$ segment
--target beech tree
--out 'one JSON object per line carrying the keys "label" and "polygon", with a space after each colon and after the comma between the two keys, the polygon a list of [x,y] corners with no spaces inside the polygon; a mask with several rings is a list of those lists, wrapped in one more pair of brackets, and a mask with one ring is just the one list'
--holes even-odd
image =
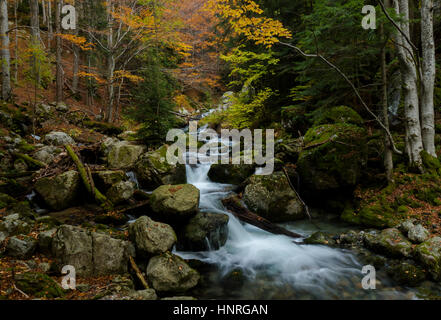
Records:
{"label": "beech tree", "polygon": [[1,45],[0,56],[2,67],[1,66],[2,74],[2,92],[1,90],[3,100],[9,100],[11,96],[10,66],[10,57],[9,40],[9,36],[8,29],[9,31],[8,20],[8,4],[7,0],[0,0],[0,37]]}

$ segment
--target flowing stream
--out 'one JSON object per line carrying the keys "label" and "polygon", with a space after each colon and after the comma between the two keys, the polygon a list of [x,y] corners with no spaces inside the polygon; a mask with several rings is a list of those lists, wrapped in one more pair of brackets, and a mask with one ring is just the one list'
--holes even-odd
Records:
{"label": "flowing stream", "polygon": [[[227,214],[230,219],[228,226],[229,236],[226,244],[218,250],[210,250],[202,252],[174,252],[185,259],[196,260],[215,266],[215,270],[206,274],[203,283],[197,293],[199,298],[210,299],[411,299],[416,297],[411,290],[398,287],[385,275],[377,273],[377,288],[373,290],[364,290],[361,283],[364,276],[361,271],[363,266],[355,254],[347,250],[337,249],[319,245],[308,245],[296,243],[291,238],[280,235],[274,235],[250,225],[241,222],[224,208],[220,201],[231,193],[232,186],[211,182],[207,176],[211,164],[200,164],[196,165],[187,165],[187,182],[196,186],[201,191],[200,210],[206,212]],[[288,229],[307,236],[314,231],[314,227],[304,222],[283,225]],[[205,129],[200,128],[199,134]]]}

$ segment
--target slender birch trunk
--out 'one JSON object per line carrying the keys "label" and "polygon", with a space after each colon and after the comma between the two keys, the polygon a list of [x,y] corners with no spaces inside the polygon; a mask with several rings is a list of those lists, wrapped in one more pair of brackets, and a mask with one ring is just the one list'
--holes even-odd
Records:
{"label": "slender birch trunk", "polygon": [[2,67],[2,100],[9,100],[11,97],[11,91],[10,68],[10,59],[9,36],[8,31],[9,27],[8,22],[8,5],[7,0],[0,0],[0,35],[1,49],[0,51]]}
{"label": "slender birch trunk", "polygon": [[[73,48],[74,59],[73,64],[73,74],[72,87],[73,93],[76,95],[78,93],[79,79],[78,75],[79,71],[80,57],[80,51],[78,46],[74,44],[72,44]],[[77,3],[79,1],[74,1],[74,6],[77,7],[77,11],[76,20],[77,18],[76,25],[78,26],[78,21],[80,10],[78,10]],[[74,30],[74,35],[78,35],[78,27]]]}
{"label": "slender birch trunk", "polygon": [[113,46],[113,18],[112,14],[113,10],[113,5],[112,0],[107,0],[108,20],[108,33],[107,38],[108,42],[107,46],[109,51],[108,58],[107,74],[108,88],[108,102],[106,118],[106,122],[112,122],[114,110],[114,83],[113,81],[115,69],[115,60]]}
{"label": "slender birch trunk", "polygon": [[435,146],[435,131],[434,108],[434,95],[435,73],[435,50],[433,24],[433,18],[434,0],[421,0],[421,34],[422,56],[422,83],[421,106],[421,119],[422,137],[425,151],[431,155],[436,157]]}
{"label": "slender birch trunk", "polygon": [[[63,102],[63,93],[64,77],[62,65],[62,41],[61,37],[57,36],[56,39],[56,98],[57,102]],[[56,10],[55,14],[56,32],[57,34],[61,34],[61,16],[62,0],[56,0]]]}
{"label": "slender birch trunk", "polygon": [[[40,40],[39,17],[39,5],[38,0],[30,0],[31,20],[31,42],[34,47],[35,51],[40,45]],[[33,62],[34,64],[34,70],[35,80],[37,87],[40,85],[40,72],[39,68],[36,54],[34,54]]]}

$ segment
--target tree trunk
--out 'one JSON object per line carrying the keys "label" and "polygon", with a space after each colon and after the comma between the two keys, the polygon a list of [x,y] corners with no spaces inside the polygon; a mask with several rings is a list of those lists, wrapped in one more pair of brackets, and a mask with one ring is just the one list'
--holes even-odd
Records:
{"label": "tree trunk", "polygon": [[108,58],[108,68],[107,72],[108,90],[108,104],[107,108],[106,121],[110,123],[113,119],[114,99],[114,85],[113,81],[115,68],[115,59],[113,49],[113,18],[112,14],[113,10],[113,5],[112,0],[107,0],[108,18],[108,37],[107,35],[108,44],[107,46],[109,51]]}
{"label": "tree trunk", "polygon": [[9,39],[8,28],[9,30],[8,21],[8,5],[7,0],[0,0],[0,32],[1,48],[0,52],[2,65],[2,100],[9,100],[11,96],[10,66],[10,58]]}
{"label": "tree trunk", "polygon": [[47,48],[49,52],[51,49],[51,43],[53,39],[53,35],[52,16],[52,0],[48,0],[47,13],[47,21],[48,31]]}
{"label": "tree trunk", "polygon": [[[80,55],[80,51],[78,46],[74,44],[73,45],[74,60],[73,63],[73,73],[72,88],[74,95],[77,95],[78,93],[79,78],[78,75],[79,71]],[[76,25],[78,26],[78,15],[80,11],[77,7],[77,11],[76,20],[77,18]],[[74,35],[78,35],[78,27],[74,30]],[[74,1],[74,6],[76,7],[78,1]]]}
{"label": "tree trunk", "polygon": [[[61,37],[57,36],[56,39],[56,102],[63,102],[63,92],[64,78],[62,66],[62,41]],[[62,0],[56,0],[56,10],[55,14],[56,24],[56,33],[61,35],[61,18]]]}
{"label": "tree trunk", "polygon": [[434,94],[435,72],[435,50],[433,24],[433,18],[434,0],[421,0],[421,35],[422,57],[422,84],[421,107],[421,123],[423,144],[425,151],[431,155],[436,157],[435,146],[435,132],[434,109]]}
{"label": "tree trunk", "polygon": [[[419,101],[417,79],[417,70],[411,53],[413,52],[412,46],[408,43],[400,32],[396,30],[395,35],[397,46],[397,50],[400,63],[404,96],[404,107],[406,134],[406,144],[410,165],[422,170],[421,150],[423,152],[423,147],[420,122]],[[404,19],[399,26],[408,39],[410,39],[409,4],[409,0],[395,0],[395,10]]]}
{"label": "tree trunk", "polygon": [[[30,0],[31,22],[30,21],[31,27],[31,43],[35,51],[40,45],[40,41],[39,18],[39,5],[38,0]],[[34,62],[34,71],[36,86],[39,87],[40,83],[40,77],[39,62],[37,61],[37,57],[34,53],[33,64]]]}

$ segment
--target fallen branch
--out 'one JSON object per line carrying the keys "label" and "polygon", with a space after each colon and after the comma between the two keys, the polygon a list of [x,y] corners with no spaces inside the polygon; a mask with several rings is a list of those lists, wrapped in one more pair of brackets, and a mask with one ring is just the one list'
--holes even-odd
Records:
{"label": "fallen branch", "polygon": [[30,165],[31,165],[35,166],[39,168],[43,168],[47,166],[46,164],[35,159],[34,159],[28,155],[16,152],[12,155],[18,158],[23,160]]}
{"label": "fallen branch", "polygon": [[149,287],[145,279],[140,270],[136,264],[132,256],[129,257],[129,258],[131,266],[135,272],[138,278],[144,287],[145,289],[149,289]]}
{"label": "fallen branch", "polygon": [[240,202],[239,198],[237,196],[233,196],[222,200],[222,202],[226,209],[236,216],[241,221],[248,223],[268,232],[275,234],[284,235],[294,238],[299,238],[303,237],[302,235],[292,232],[282,227],[276,225],[264,218],[259,216],[245,208]]}
{"label": "fallen branch", "polygon": [[112,203],[95,187],[89,181],[88,174],[84,166],[70,145],[65,145],[66,150],[68,154],[72,159],[76,165],[78,169],[81,179],[87,190],[95,199],[97,203],[101,205],[105,210],[111,210],[113,207]]}
{"label": "fallen branch", "polygon": [[296,194],[298,198],[301,202],[310,221],[312,220],[312,218],[310,214],[308,206],[306,204],[300,196],[299,194],[292,183],[289,177],[288,173],[285,168],[284,166],[283,169],[282,169],[286,177],[291,188]]}

